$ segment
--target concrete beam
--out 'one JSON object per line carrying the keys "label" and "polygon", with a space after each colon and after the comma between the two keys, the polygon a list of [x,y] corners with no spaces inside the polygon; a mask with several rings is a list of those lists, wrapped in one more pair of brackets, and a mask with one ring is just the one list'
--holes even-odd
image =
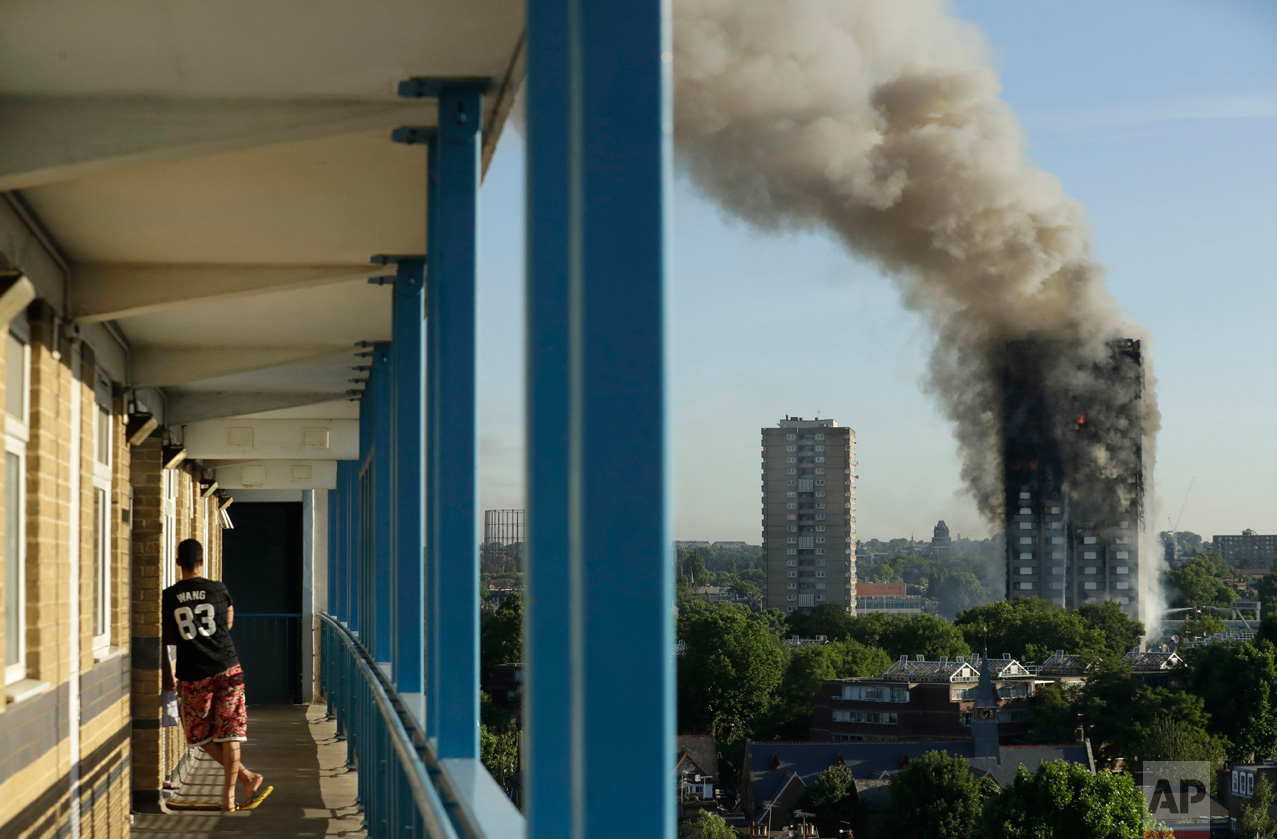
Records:
{"label": "concrete beam", "polygon": [[79,263],[72,267],[73,316],[80,323],[98,322],[199,304],[206,301],[232,299],[276,291],[314,287],[376,276],[394,277],[394,268],[359,264],[313,265],[171,264]]}
{"label": "concrete beam", "polygon": [[86,97],[0,95],[0,172],[0,190],[17,190],[99,173],[285,142],[402,126],[436,123],[434,103],[405,101],[229,100],[103,96]]}
{"label": "concrete beam", "polygon": [[168,393],[165,415],[166,426],[173,427],[213,419],[235,417],[247,414],[318,404],[344,398],[344,394],[329,391],[313,392],[264,392],[209,391],[190,393]]}
{"label": "concrete beam", "polygon": [[359,453],[359,422],[355,420],[308,420],[217,419],[183,425],[181,441],[189,458],[203,460],[309,460],[314,459],[355,460]]}
{"label": "concrete beam", "polygon": [[336,460],[266,460],[232,464],[206,463],[220,487],[233,493],[237,490],[281,490],[316,489],[323,490],[336,488],[337,464]]}
{"label": "concrete beam", "polygon": [[275,367],[314,359],[352,355],[356,348],[347,345],[241,346],[136,346],[132,348],[129,383],[135,388],[165,387]]}
{"label": "concrete beam", "polygon": [[37,297],[46,301],[61,313],[63,304],[65,273],[54,256],[23,217],[26,208],[19,209],[9,195],[0,200],[0,262],[22,271],[32,282],[36,289]]}

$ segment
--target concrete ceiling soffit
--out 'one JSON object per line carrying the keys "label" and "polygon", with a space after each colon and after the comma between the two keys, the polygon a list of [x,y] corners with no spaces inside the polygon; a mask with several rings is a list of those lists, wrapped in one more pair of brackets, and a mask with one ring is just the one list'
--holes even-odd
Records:
{"label": "concrete ceiling soffit", "polygon": [[72,300],[73,316],[80,324],[111,320],[194,305],[211,300],[224,300],[284,290],[301,289],[345,282],[365,277],[394,277],[393,267],[354,264],[320,265],[153,264],[79,263],[73,266]]}
{"label": "concrete ceiling soffit", "polygon": [[165,414],[165,420],[168,427],[191,424],[205,420],[237,417],[242,415],[330,402],[342,398],[344,394],[330,391],[308,392],[263,392],[216,391],[212,392],[177,393],[167,395]]}
{"label": "concrete ceiling soffit", "polygon": [[187,452],[187,457],[204,461],[215,460],[275,460],[284,459],[355,460],[359,453],[359,420],[265,420],[221,419],[189,423],[182,427],[181,442]]}
{"label": "concrete ceiling soffit", "polygon": [[216,462],[206,462],[205,466],[211,470],[220,488],[229,491],[248,489],[265,490],[324,489],[336,489],[337,465],[336,460],[272,460],[264,461],[237,462],[232,464],[220,464]]}
{"label": "concrete ceiling soffit", "polygon": [[134,346],[130,355],[130,385],[136,388],[166,387],[265,369],[310,360],[354,354],[355,348],[347,346],[319,345],[296,346]]}
{"label": "concrete ceiling soffit", "polygon": [[429,126],[437,123],[437,109],[434,101],[220,100],[134,97],[70,97],[0,96],[0,179],[0,191],[23,189],[105,172],[273,144],[408,125]]}

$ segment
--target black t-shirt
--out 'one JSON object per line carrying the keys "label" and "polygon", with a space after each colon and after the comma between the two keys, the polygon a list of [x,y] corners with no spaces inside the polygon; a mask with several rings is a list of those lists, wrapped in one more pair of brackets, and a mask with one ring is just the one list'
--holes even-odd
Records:
{"label": "black t-shirt", "polygon": [[197,577],[180,581],[164,590],[162,596],[162,618],[167,638],[175,641],[177,651],[176,676],[181,681],[197,681],[220,673],[240,663],[227,626],[228,609],[234,606],[227,587],[220,582]]}

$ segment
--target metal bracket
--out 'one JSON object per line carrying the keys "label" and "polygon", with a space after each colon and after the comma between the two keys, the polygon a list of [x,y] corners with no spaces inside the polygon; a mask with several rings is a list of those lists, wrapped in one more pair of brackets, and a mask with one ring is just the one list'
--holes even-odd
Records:
{"label": "metal bracket", "polygon": [[465,90],[472,90],[482,93],[488,89],[491,83],[490,79],[482,77],[415,77],[400,82],[398,88],[398,96],[406,98],[439,98],[444,88],[453,88]]}
{"label": "metal bracket", "polygon": [[408,145],[428,145],[437,135],[437,130],[433,127],[424,127],[404,126],[392,130],[391,138],[393,142]]}

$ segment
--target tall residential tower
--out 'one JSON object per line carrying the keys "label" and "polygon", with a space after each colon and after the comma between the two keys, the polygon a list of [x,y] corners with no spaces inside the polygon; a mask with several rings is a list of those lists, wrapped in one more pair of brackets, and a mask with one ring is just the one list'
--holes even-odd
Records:
{"label": "tall residential tower", "polygon": [[763,549],[766,562],[765,607],[786,611],[805,610],[828,602],[855,613],[856,476],[855,431],[830,419],[805,420],[787,416],[774,428],[762,428],[762,503]]}
{"label": "tall residential tower", "polygon": [[[1068,610],[1092,601],[1115,600],[1132,617],[1139,618],[1139,534],[1143,517],[1143,436],[1141,403],[1144,384],[1140,341],[1125,339],[1111,341],[1107,358],[1088,362],[1066,356],[1069,351],[1057,342],[1040,338],[1008,343],[1001,375],[1008,599],[1037,596]],[[1073,403],[1051,386],[1060,380],[1063,369],[1104,384],[1092,404]],[[1109,473],[1100,477],[1084,474],[1085,452],[1103,446]]]}

